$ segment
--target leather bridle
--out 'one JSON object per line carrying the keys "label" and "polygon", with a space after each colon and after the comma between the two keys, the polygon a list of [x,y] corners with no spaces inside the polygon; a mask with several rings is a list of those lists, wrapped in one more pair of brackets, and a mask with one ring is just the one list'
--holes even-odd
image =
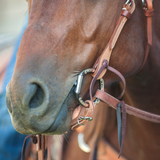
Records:
{"label": "leather bridle", "polygon": [[[126,120],[126,113],[127,113],[151,122],[160,123],[160,115],[158,115],[141,110],[128,105],[123,101],[119,100],[123,95],[125,91],[126,84],[125,79],[122,74],[115,69],[109,66],[109,61],[113,50],[121,32],[124,26],[127,21],[131,16],[135,9],[135,4],[134,0],[127,0],[127,1],[123,6],[122,11],[118,19],[116,26],[110,39],[106,47],[98,59],[93,67],[94,73],[92,74],[93,78],[90,87],[90,99],[85,102],[89,105],[82,106],[78,106],[82,109],[81,110],[78,116],[72,120],[70,127],[73,130],[77,128],[82,125],[86,124],[88,120],[92,120],[91,118],[94,111],[95,106],[93,102],[92,93],[93,87],[97,79],[102,79],[105,74],[106,74],[107,70],[109,70],[119,76],[123,83],[123,91],[119,98],[115,98],[109,94],[103,91],[105,90],[103,89],[99,90],[99,88],[94,96],[94,97],[106,103],[111,107],[117,110],[118,130],[118,137],[120,148],[119,158],[121,156],[123,148],[125,136]],[[149,52],[150,47],[152,44],[152,18],[154,10],[153,9],[153,4],[151,0],[145,0],[147,1],[142,1],[144,12],[145,17],[146,15],[146,31],[145,54],[144,59],[142,64],[138,72],[142,69],[147,59]],[[121,111],[122,113],[122,125],[121,122]]]}
{"label": "leather bridle", "polygon": [[[109,66],[109,62],[112,51],[123,28],[128,19],[130,18],[132,14],[135,9],[135,4],[134,0],[129,0],[131,1],[126,0],[128,1],[123,5],[122,11],[118,20],[115,28],[109,42],[104,50],[101,55],[96,62],[93,68],[94,72],[92,75],[93,79],[90,86],[90,99],[91,99],[86,102],[90,104],[88,108],[93,108],[88,110],[89,113],[91,109],[93,113],[94,104],[92,102],[92,92],[93,86],[96,80],[103,78],[103,77],[107,71],[108,70],[112,71],[120,77],[124,85],[124,88],[122,94],[119,98],[120,99],[124,93],[126,85],[125,79],[121,73]],[[151,0],[146,0],[146,2],[144,8],[144,15],[146,16],[147,22],[146,26],[147,30],[146,45],[145,50],[145,54],[143,62],[139,70],[143,67],[147,59],[149,51],[149,49],[152,44],[152,23],[153,9],[153,5]],[[125,105],[125,106],[127,113],[131,114],[143,119],[157,123],[160,123],[160,116],[155,114],[140,110],[128,105]],[[100,90],[97,90],[97,91],[94,97],[95,97],[105,102],[110,106],[116,109],[117,104],[120,102],[119,100],[106,93],[103,91],[104,89]],[[78,116],[78,117],[73,120],[72,121],[71,125],[71,129],[75,129],[75,127],[73,126],[79,127],[75,124],[78,124],[78,119],[79,119],[81,115]],[[88,112],[87,116],[91,116]],[[73,123],[77,121],[77,123]],[[87,121],[83,122],[83,124]],[[85,108],[82,106],[81,106],[81,107]]]}
{"label": "leather bridle", "polygon": [[[119,139],[120,149],[119,158],[122,153],[123,145],[124,145],[125,133],[126,117],[126,113],[127,113],[151,122],[160,123],[160,115],[158,115],[141,110],[128,105],[123,101],[120,100],[123,95],[125,91],[126,84],[125,79],[122,74],[115,69],[110,66],[109,65],[110,58],[113,50],[115,46],[121,32],[124,26],[127,21],[131,16],[135,9],[135,4],[134,0],[127,0],[125,4],[123,5],[121,14],[120,15],[116,24],[116,26],[110,39],[106,47],[96,62],[92,69],[89,69],[90,72],[94,72],[92,74],[93,78],[90,87],[90,100],[88,100],[84,102],[82,101],[81,97],[77,96],[80,103],[79,107],[81,108],[79,115],[71,121],[70,127],[72,131],[82,125],[86,124],[87,122],[92,120],[92,114],[93,114],[96,103],[93,102],[92,93],[93,87],[96,81],[101,79],[101,90],[97,89],[96,94],[93,96],[98,99],[97,102],[102,101],[106,103],[111,107],[117,110],[118,128]],[[147,59],[149,52],[150,47],[152,44],[152,18],[154,10],[153,9],[153,4],[151,0],[142,0],[143,7],[144,11],[144,15],[146,16],[146,31],[145,54],[144,59],[139,71],[142,69]],[[105,92],[104,93],[103,78],[107,71],[108,70],[114,73],[119,76],[123,83],[123,90],[121,94],[118,98],[116,98]],[[46,147],[43,146],[46,144],[46,138],[42,136],[42,140],[39,135],[38,138],[39,149],[38,151],[39,155],[39,160],[43,160],[44,158],[44,152]],[[76,93],[80,94],[80,90],[79,86],[81,86],[84,74],[88,73],[89,72],[82,71],[80,75],[82,77],[78,77],[78,79],[76,85]],[[121,111],[122,113],[122,125],[121,122]],[[42,144],[44,145],[39,145]]]}

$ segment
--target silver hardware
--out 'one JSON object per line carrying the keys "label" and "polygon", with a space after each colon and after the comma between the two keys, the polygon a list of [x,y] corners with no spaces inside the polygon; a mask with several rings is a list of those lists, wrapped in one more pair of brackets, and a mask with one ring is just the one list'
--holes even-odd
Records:
{"label": "silver hardware", "polygon": [[144,8],[145,4],[144,0],[142,0],[142,5]]}
{"label": "silver hardware", "polygon": [[[77,99],[82,106],[86,107],[85,104],[85,103],[81,97],[80,98],[80,93],[82,85],[84,75],[88,74],[89,73],[93,73],[93,69],[91,68],[83,70],[79,75],[78,75],[76,83],[74,85],[76,86],[75,91]],[[99,80],[100,84],[100,89],[102,90],[104,87],[104,81],[102,78]],[[94,101],[94,104],[97,105],[100,101],[97,97]]]}
{"label": "silver hardware", "polygon": [[94,119],[91,117],[81,117],[77,120],[78,124],[78,125],[83,126],[85,125],[83,124],[82,123],[81,125],[80,120],[85,120],[92,121]]}
{"label": "silver hardware", "polygon": [[[127,0],[125,3],[125,7],[128,3],[131,7],[132,3],[131,0]],[[124,6],[122,9],[123,10],[127,10]],[[134,3],[134,0],[133,1]]]}
{"label": "silver hardware", "polygon": [[131,1],[129,0],[127,0],[125,4],[126,5]]}
{"label": "silver hardware", "polygon": [[79,75],[77,79],[77,88],[76,86],[75,92],[76,94],[80,94],[80,92],[82,84],[83,79],[83,75]]}
{"label": "silver hardware", "polygon": [[[132,3],[130,0],[127,0],[125,4],[125,7],[128,3],[131,7]],[[135,0],[133,0],[133,1],[134,1]]]}
{"label": "silver hardware", "polygon": [[[145,9],[146,2],[145,4],[145,0],[142,0],[142,5]],[[153,2],[153,0],[152,0],[152,4]]]}
{"label": "silver hardware", "polygon": [[85,120],[92,121],[94,119],[91,117],[82,117],[78,118],[81,120]]}
{"label": "silver hardware", "polygon": [[77,81],[77,85],[75,91],[76,94],[80,94],[80,92],[82,84],[83,78],[85,74],[92,73],[92,70],[94,69],[90,68],[88,69],[83,70],[78,76],[77,79],[76,83]]}

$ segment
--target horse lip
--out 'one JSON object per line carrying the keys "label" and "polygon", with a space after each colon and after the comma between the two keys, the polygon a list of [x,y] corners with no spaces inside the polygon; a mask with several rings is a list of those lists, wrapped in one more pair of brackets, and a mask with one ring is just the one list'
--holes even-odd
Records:
{"label": "horse lip", "polygon": [[[57,119],[59,119],[60,113],[64,106],[65,107],[67,103],[67,102],[70,98],[70,97],[74,92],[74,90],[75,86],[73,85],[68,94],[63,102],[60,110],[58,114],[57,115],[57,116],[50,127],[45,131],[43,133],[47,134],[51,134],[56,133],[57,135],[56,131],[57,133],[57,128],[59,128],[59,121],[57,124]],[[71,109],[73,112],[74,110],[79,104],[76,98],[76,97],[75,95],[74,100],[76,100],[76,104],[74,103],[75,104],[71,107],[68,108],[72,108]],[[70,128],[65,128],[68,130]],[[73,102],[72,100],[71,105]],[[65,129],[64,133],[66,131]],[[71,119],[72,121],[72,116]],[[68,126],[69,127],[70,123]],[[60,134],[62,134],[61,132]],[[73,116],[73,113],[72,114]],[[48,133],[49,132],[51,133]]]}

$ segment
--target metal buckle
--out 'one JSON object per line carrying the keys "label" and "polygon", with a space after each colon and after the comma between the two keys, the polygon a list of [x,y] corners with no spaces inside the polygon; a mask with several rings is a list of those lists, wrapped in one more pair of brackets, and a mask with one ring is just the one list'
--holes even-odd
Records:
{"label": "metal buckle", "polygon": [[[125,8],[127,5],[128,3],[131,7],[132,3],[131,0],[128,0],[125,2],[125,7],[121,8],[123,9],[121,10],[128,10]],[[135,0],[133,0],[133,1],[134,1]]]}
{"label": "metal buckle", "polygon": [[82,120],[86,120],[91,121],[94,119],[91,117],[80,117],[77,121],[79,126],[84,126],[84,124],[80,124],[80,122],[78,121]]}
{"label": "metal buckle", "polygon": [[[75,84],[76,88],[75,87],[75,92],[78,102],[79,100],[80,105],[81,105],[87,108],[88,106],[88,104],[84,102],[80,96],[80,93],[83,80],[84,75],[88,74],[89,73],[93,73],[94,71],[94,69],[90,68],[88,69],[83,70],[79,75],[78,74],[77,80]],[[100,81],[100,90],[104,89],[104,80],[102,78],[98,81]],[[100,101],[97,97],[94,101],[94,105],[97,105]]]}
{"label": "metal buckle", "polygon": [[145,0],[142,0],[142,5],[144,9],[146,6]]}
{"label": "metal buckle", "polygon": [[[146,8],[146,4],[145,0],[142,0],[142,4],[143,8],[148,9]],[[153,0],[151,0],[152,2],[153,4]]]}
{"label": "metal buckle", "polygon": [[[131,7],[132,2],[129,0],[127,0],[125,4],[125,5],[129,4]],[[133,1],[134,1],[135,0],[133,0]]]}

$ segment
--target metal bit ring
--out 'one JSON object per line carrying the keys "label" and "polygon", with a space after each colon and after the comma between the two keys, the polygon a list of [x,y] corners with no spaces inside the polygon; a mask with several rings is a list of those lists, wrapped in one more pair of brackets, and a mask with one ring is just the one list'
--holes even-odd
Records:
{"label": "metal bit ring", "polygon": [[[88,104],[84,102],[80,95],[81,88],[83,80],[84,75],[89,74],[87,73],[92,73],[95,71],[91,68],[83,70],[79,75],[78,74],[77,80],[75,84],[76,86],[75,91],[78,102],[79,100],[80,105],[81,105],[87,108],[88,106]],[[104,89],[104,81],[102,77],[99,81],[100,83],[100,90]],[[97,105],[100,101],[97,97],[94,101],[94,105]]]}

